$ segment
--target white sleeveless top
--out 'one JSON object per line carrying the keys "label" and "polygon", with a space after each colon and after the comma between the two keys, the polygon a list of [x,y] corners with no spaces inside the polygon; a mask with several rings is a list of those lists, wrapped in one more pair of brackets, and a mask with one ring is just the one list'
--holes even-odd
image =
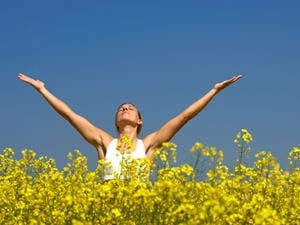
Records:
{"label": "white sleeveless top", "polygon": [[118,178],[122,178],[121,172],[121,164],[123,159],[126,158],[130,158],[134,159],[145,158],[146,156],[145,151],[145,147],[143,141],[139,139],[137,140],[137,144],[135,150],[129,153],[122,153],[118,150],[117,149],[117,145],[118,139],[113,139],[109,144],[106,151],[105,160],[109,165],[104,167],[104,180],[108,180]]}

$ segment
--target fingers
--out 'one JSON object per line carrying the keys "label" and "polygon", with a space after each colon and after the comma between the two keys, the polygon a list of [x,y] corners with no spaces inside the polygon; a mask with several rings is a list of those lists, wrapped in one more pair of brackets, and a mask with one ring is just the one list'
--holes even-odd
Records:
{"label": "fingers", "polygon": [[237,75],[233,76],[231,79],[227,80],[231,83],[232,83],[240,79],[241,77],[242,79],[242,75]]}
{"label": "fingers", "polygon": [[236,75],[233,77],[235,82],[237,80],[243,77],[241,76],[243,75]]}
{"label": "fingers", "polygon": [[19,73],[18,76],[19,79],[27,83],[32,84],[33,84],[34,80],[31,78],[21,73]]}
{"label": "fingers", "polygon": [[25,74],[21,73],[19,73],[18,76],[21,77],[27,77]]}
{"label": "fingers", "polygon": [[24,80],[28,79],[29,78],[25,75],[21,73],[19,73],[18,76],[19,79]]}
{"label": "fingers", "polygon": [[19,72],[18,77],[19,79],[23,78],[24,74],[20,73]]}

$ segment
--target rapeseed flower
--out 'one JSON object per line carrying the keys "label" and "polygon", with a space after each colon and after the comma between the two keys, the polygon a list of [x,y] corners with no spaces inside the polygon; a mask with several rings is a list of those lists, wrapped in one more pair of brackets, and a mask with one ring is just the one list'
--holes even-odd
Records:
{"label": "rapeseed flower", "polygon": [[[228,166],[223,164],[224,153],[215,147],[210,147],[198,142],[190,149],[197,163],[176,165],[174,161],[177,146],[172,143],[166,143],[157,150],[157,160],[162,163],[155,167],[157,173],[150,181],[149,176],[153,173],[153,167],[148,160],[140,159],[136,161],[124,161],[124,168],[123,172],[127,179],[115,179],[104,183],[103,172],[107,166],[105,161],[99,160],[97,168],[93,171],[88,170],[87,159],[78,149],[67,155],[69,162],[61,170],[56,167],[55,160],[44,156],[38,158],[34,150],[24,150],[20,159],[16,159],[13,149],[5,148],[0,156],[0,224],[72,224],[76,225],[87,224],[160,224],[164,225],[181,224],[230,224],[234,225],[245,224],[300,224],[300,171],[298,166],[300,149],[296,147],[291,150],[288,157],[293,169],[283,170],[271,152],[262,151],[256,154],[254,165],[237,164],[231,172]],[[247,130],[243,129],[235,136],[238,144],[245,149],[250,147],[252,137]],[[203,176],[197,178],[199,166],[205,166]]]}

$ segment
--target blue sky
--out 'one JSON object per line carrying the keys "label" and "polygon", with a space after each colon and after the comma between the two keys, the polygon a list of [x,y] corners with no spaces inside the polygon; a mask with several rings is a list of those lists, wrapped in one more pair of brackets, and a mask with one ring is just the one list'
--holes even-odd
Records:
{"label": "blue sky", "polygon": [[51,109],[37,92],[17,79],[17,73],[22,72],[45,82],[47,88],[64,101],[77,112],[111,134],[116,135],[113,121],[116,108],[120,103],[129,101],[138,104],[144,119],[143,136],[155,130],[209,90],[215,83],[231,77],[234,74],[242,74],[244,78],[218,95],[205,110],[192,120],[171,140],[178,145],[178,162],[185,162],[190,147],[197,141],[224,151],[226,164],[232,165],[237,155],[233,140],[236,133],[242,128],[247,128],[253,135],[252,154],[261,150],[271,151],[275,155],[282,166],[286,166],[288,153],[291,148],[300,145],[299,131],[300,123],[299,89],[300,77],[299,73],[300,45],[300,18],[298,1],[116,1],[0,1],[1,50],[0,55],[0,97],[1,111],[0,148],[12,147],[19,156],[22,149],[33,149],[40,155],[46,155],[55,158],[59,167],[66,165],[68,152],[79,149],[89,158],[89,165],[94,169],[97,159],[97,154],[93,147],[86,143],[74,129]]}

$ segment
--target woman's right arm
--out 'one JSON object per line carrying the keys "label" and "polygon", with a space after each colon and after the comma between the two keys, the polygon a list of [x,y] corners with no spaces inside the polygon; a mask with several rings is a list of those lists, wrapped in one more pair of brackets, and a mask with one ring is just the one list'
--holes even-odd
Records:
{"label": "woman's right arm", "polygon": [[55,96],[49,91],[46,88],[43,82],[38,80],[32,79],[32,78],[20,73],[18,76],[19,79],[29,84],[35,88],[45,99],[52,107],[52,108],[70,123],[81,135],[88,142],[94,146],[99,150],[99,148],[104,148],[102,147],[107,145],[112,139],[111,135],[100,129],[96,127],[86,119],[76,113],[66,104],[61,100]]}

